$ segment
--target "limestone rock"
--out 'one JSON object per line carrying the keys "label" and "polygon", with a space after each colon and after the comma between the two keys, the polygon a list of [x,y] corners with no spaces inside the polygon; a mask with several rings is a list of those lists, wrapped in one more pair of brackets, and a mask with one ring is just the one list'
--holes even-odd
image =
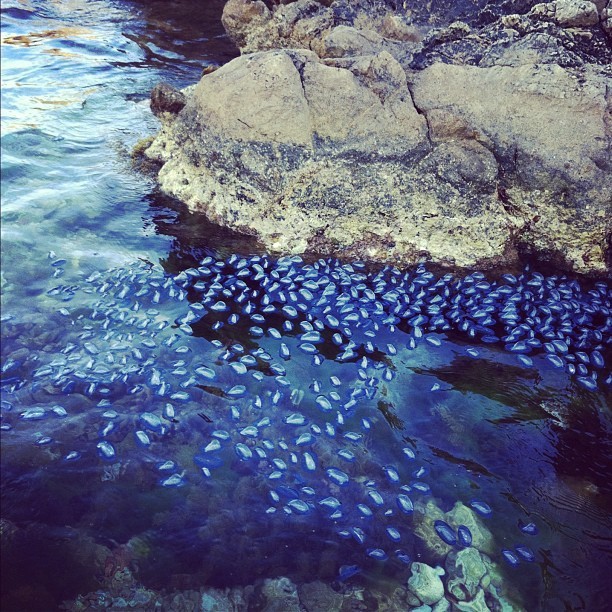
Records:
{"label": "limestone rock", "polygon": [[445,571],[439,567],[434,568],[422,563],[414,562],[411,566],[412,575],[408,580],[408,589],[419,598],[421,602],[427,605],[435,604],[444,597],[444,585],[440,577],[444,575]]}
{"label": "limestone rock", "polygon": [[[379,591],[374,589],[368,589],[370,596],[369,601],[364,601],[367,605],[367,609],[377,610],[379,612],[396,612],[399,610],[411,609],[415,606],[409,606],[407,599],[408,592],[403,586],[399,586],[391,592],[388,590]],[[417,606],[421,604],[417,597],[413,600]],[[322,610],[327,608],[318,608]]]}
{"label": "limestone rock", "polygon": [[595,4],[600,15],[600,17],[602,13],[606,6],[608,0],[592,0],[594,4]]}
{"label": "limestone rock", "polygon": [[549,3],[538,3],[529,11],[528,16],[533,18],[547,20],[554,20],[556,10],[556,5],[553,1]]}
{"label": "limestone rock", "polygon": [[494,190],[498,174],[498,167],[495,157],[491,151],[475,140],[459,140],[440,143],[424,161],[421,166],[425,171],[437,174],[439,178],[458,188],[469,184],[473,188],[479,188],[485,193]]}
{"label": "limestone rock", "polygon": [[262,0],[228,0],[224,7],[222,18],[222,22],[226,31],[234,43],[240,48],[247,44],[250,33],[268,22],[271,18],[270,12]]}
{"label": "limestone rock", "polygon": [[239,589],[226,590],[224,591],[217,589],[208,589],[201,594],[199,603],[201,612],[232,612],[246,609],[247,605],[241,592]]}
{"label": "limestone rock", "polygon": [[586,27],[595,25],[599,22],[598,8],[595,3],[589,1],[579,0],[557,0],[553,2],[537,4],[529,11],[529,16],[553,21],[564,27]]}
{"label": "limestone rock", "polygon": [[274,5],[272,13],[261,0],[229,0],[223,9],[222,22],[229,36],[244,54],[281,47],[310,49],[313,41],[318,39],[334,25],[333,11],[314,0],[298,0],[294,2]]}
{"label": "limestone rock", "polygon": [[282,52],[274,52],[266,54],[254,54],[229,63],[200,81],[190,102],[190,110],[197,112],[199,123],[226,138],[246,142],[256,142],[269,141],[280,144],[310,147],[312,143],[311,117],[304,96],[299,73],[288,55]]}
{"label": "limestone rock", "polygon": [[492,608],[501,612],[513,612],[523,610],[524,606],[520,605],[514,601],[502,595],[501,594],[501,588],[497,587],[491,585],[485,588],[485,590],[488,594],[488,598],[492,600],[493,603]]}
{"label": "limestone rock", "polygon": [[494,550],[493,536],[485,524],[471,508],[458,501],[449,512],[445,514],[446,519],[453,525],[457,526],[462,524],[468,527],[472,533],[473,541],[473,547],[480,551],[488,554],[492,554]]}
{"label": "limestone rock", "polygon": [[309,0],[273,3],[270,11],[261,1],[229,0],[225,7],[222,21],[229,35],[243,54],[278,48],[298,49],[315,51],[320,57],[340,57],[379,53],[384,50],[391,52],[397,59],[409,55],[406,45],[412,45],[423,37],[420,30],[408,24],[405,20],[385,10],[384,3],[374,2],[370,0],[354,0],[349,3],[343,0],[324,2]]}
{"label": "limestone rock", "polygon": [[384,16],[382,20],[380,32],[384,37],[405,42],[412,42],[416,43],[421,42],[423,35],[422,31],[417,27],[407,22],[403,15],[396,15],[391,13]]}
{"label": "limestone rock", "polygon": [[446,566],[447,572],[450,577],[447,582],[447,590],[456,600],[463,601],[474,598],[477,594],[481,581],[487,572],[487,568],[479,552],[474,548],[470,547],[459,551],[451,551],[447,557],[446,562]]}
{"label": "limestone rock", "polygon": [[492,45],[487,51],[480,62],[478,67],[503,66],[513,66],[545,64],[576,65],[580,63],[580,59],[577,54],[565,47],[558,38],[544,32],[530,32],[519,38],[514,43],[509,45],[502,42]]}
{"label": "limestone rock", "polygon": [[[532,1],[438,0],[400,12],[392,0],[298,0],[291,2],[228,1],[222,22],[244,55],[203,78],[193,91],[185,92],[185,108],[172,105],[179,92],[154,91],[153,107],[162,119],[163,129],[145,153],[159,171],[159,186],[211,220],[256,237],[270,252],[295,253],[309,252],[407,264],[426,259],[450,267],[490,267],[516,264],[521,256],[533,256],[571,270],[596,275],[609,274],[612,257],[612,178],[609,70],[612,53],[603,33],[612,13],[609,4],[559,0],[534,6]],[[581,30],[600,9],[603,29]]]}
{"label": "limestone rock", "polygon": [[507,224],[501,216],[493,220],[478,216],[483,210],[500,208],[494,193],[495,162],[489,152],[477,143],[445,143],[431,158],[426,120],[415,110],[402,67],[386,52],[356,61],[345,68],[324,65],[312,53],[276,51],[243,56],[203,78],[176,120],[168,121],[146,154],[164,164],[158,176],[162,188],[218,222],[257,234],[269,249],[298,252],[306,250],[351,250],[355,256],[413,261],[422,253],[435,253],[435,259],[469,266],[498,254],[509,239]]}
{"label": "limestone rock", "polygon": [[[426,158],[430,149],[425,118],[415,110],[402,68],[387,52],[357,61],[349,69],[323,65],[313,53],[276,51],[243,56],[204,77],[175,121],[168,122],[146,154],[165,164],[158,175],[162,188],[223,223],[255,232],[270,249],[300,252],[308,248],[352,249],[356,256],[366,256],[386,251],[398,259],[414,258],[416,253],[438,251],[436,258],[466,266],[496,255],[508,237],[506,223],[480,219],[476,211],[498,206],[491,181],[496,173],[489,153],[476,143],[445,144],[437,159]],[[438,175],[423,173],[433,163],[441,173],[446,163],[450,183],[441,182]],[[459,242],[466,232],[470,234],[469,247],[461,249]],[[474,193],[461,194],[462,187],[469,190],[474,182]],[[488,234],[493,245],[478,238]]]}
{"label": "limestone rock", "polygon": [[603,10],[601,14],[602,23],[602,27],[608,36],[612,38],[612,2],[608,2],[606,6]]}
{"label": "limestone rock", "polygon": [[433,606],[432,612],[448,612],[451,608],[451,606],[449,602],[446,598],[442,598],[438,603]]}
{"label": "limestone rock", "polygon": [[[328,66],[312,61],[304,64],[303,75],[304,92],[312,120],[312,127],[315,137],[325,143],[332,143],[334,149],[329,152],[335,155],[357,151],[367,154],[375,150],[378,154],[393,155],[412,150],[422,143],[426,134],[426,124],[413,106],[407,86],[405,76],[399,65],[389,54],[383,52],[378,56],[368,59],[368,64],[361,74],[368,73],[368,77],[360,81],[350,70]],[[392,96],[386,97],[382,96],[382,88],[392,80]]]}
{"label": "limestone rock", "polygon": [[382,41],[382,37],[372,30],[359,30],[350,26],[340,25],[330,30],[322,39],[321,43],[316,47],[318,54],[322,57],[338,57],[364,55],[371,55],[376,53],[381,45]]}
{"label": "limestone rock", "polygon": [[418,607],[422,605],[418,597],[409,591],[406,591],[406,600],[411,610]]}
{"label": "limestone rock", "polygon": [[[318,42],[336,23],[332,10],[315,0],[297,0],[297,1],[278,7],[274,15],[274,22],[271,27],[278,33],[279,47],[300,48],[314,50]],[[267,43],[259,36],[260,46]]]}
{"label": "limestone rock", "polygon": [[472,600],[466,601],[459,601],[454,605],[454,609],[461,612],[489,612],[490,609],[486,602],[485,598],[485,594],[483,590],[479,589],[476,595]]}
{"label": "limestone rock", "polygon": [[488,68],[435,64],[414,75],[412,90],[417,108],[426,114],[437,110],[457,117],[466,132],[477,133],[490,142],[503,172],[517,177],[516,205],[528,218],[518,242],[528,242],[535,251],[557,253],[557,258],[578,271],[606,270],[605,254],[607,237],[610,232],[610,204],[612,200],[612,172],[609,98],[604,77],[587,71],[582,81],[559,66],[524,65],[515,67],[499,66]]}

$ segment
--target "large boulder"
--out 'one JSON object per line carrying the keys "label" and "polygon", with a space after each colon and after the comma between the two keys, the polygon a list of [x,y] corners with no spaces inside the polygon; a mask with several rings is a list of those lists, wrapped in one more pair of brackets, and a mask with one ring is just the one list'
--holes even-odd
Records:
{"label": "large boulder", "polygon": [[158,176],[162,188],[218,222],[257,235],[270,251],[299,253],[307,250],[348,254],[371,259],[393,259],[410,263],[425,256],[449,265],[471,266],[502,256],[511,236],[496,192],[497,164],[492,153],[478,141],[466,140],[431,146],[426,119],[414,106],[403,69],[387,52],[361,59],[345,67],[323,64],[314,53],[278,51],[244,55],[202,79],[175,120],[170,118],[146,154],[163,164]]}
{"label": "large boulder", "polygon": [[[335,254],[407,264],[423,259],[454,267],[489,267],[516,264],[523,255],[535,256],[571,270],[597,275],[610,273],[612,180],[609,53],[602,28],[593,23],[593,6],[605,21],[608,9],[595,3],[560,0],[544,5],[529,1],[505,3],[523,14],[507,14],[491,1],[476,20],[468,17],[480,0],[465,0],[453,5],[466,20],[446,23],[440,17],[448,0],[438,0],[431,5],[440,9],[427,22],[418,2],[405,11],[395,10],[392,0],[301,0],[279,3],[256,0],[229,0],[224,11],[224,24],[243,54],[203,79],[183,96],[157,87],[153,102],[163,127],[145,154],[160,164],[159,181],[162,189],[218,223],[258,237],[270,252]],[[573,6],[579,28],[566,16]]]}

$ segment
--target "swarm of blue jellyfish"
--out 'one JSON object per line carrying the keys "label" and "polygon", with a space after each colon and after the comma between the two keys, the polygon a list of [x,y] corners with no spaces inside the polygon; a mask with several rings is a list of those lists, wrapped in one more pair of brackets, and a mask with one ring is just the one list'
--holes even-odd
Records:
{"label": "swarm of blue jellyfish", "polygon": [[[233,256],[224,261],[211,257],[173,277],[145,262],[106,273],[94,273],[79,284],[54,286],[46,294],[58,304],[54,315],[66,331],[53,349],[24,364],[13,358],[2,361],[2,425],[4,435],[34,425],[36,445],[56,448],[65,464],[75,464],[97,454],[103,465],[119,461],[124,448],[141,449],[162,487],[173,488],[203,480],[212,486],[233,471],[252,480],[251,510],[271,523],[288,521],[358,547],[372,560],[410,564],[414,541],[412,518],[416,503],[432,493],[426,470],[411,445],[380,449],[373,447],[373,429],[382,425],[372,405],[381,386],[396,376],[394,357],[424,342],[434,351],[447,336],[469,339],[465,354],[478,359],[480,344],[495,346],[516,355],[517,364],[530,369],[538,358],[567,373],[589,392],[612,383],[604,357],[610,350],[612,292],[603,281],[584,291],[576,280],[526,271],[519,275],[505,274],[493,281],[476,272],[459,279],[450,274],[439,277],[421,266],[407,272],[388,266],[372,272],[362,263],[323,259],[309,263],[299,257]],[[470,528],[437,520],[434,531],[443,543],[459,549],[473,546]],[[500,553],[511,566],[535,560],[534,552],[523,544]],[[20,410],[26,390],[30,398],[43,388],[57,400],[52,404],[40,402]],[[493,509],[484,500],[470,500],[473,511],[487,518]],[[94,402],[95,408],[85,412],[66,400],[79,396]],[[187,445],[195,449],[189,466],[172,450]],[[70,427],[96,434],[74,440],[66,432]],[[341,579],[357,573],[357,566],[342,566]],[[535,535],[538,528],[532,523],[520,527],[524,534]],[[19,324],[10,314],[3,316],[3,325]],[[66,263],[57,259],[51,263],[57,270]]]}

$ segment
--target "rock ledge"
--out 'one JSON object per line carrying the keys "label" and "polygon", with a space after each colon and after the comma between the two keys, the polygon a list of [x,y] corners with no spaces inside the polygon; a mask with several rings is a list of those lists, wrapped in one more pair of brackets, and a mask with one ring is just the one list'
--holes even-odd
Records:
{"label": "rock ledge", "polygon": [[[267,6],[261,1],[229,0],[222,22],[244,54],[205,77],[185,95],[157,87],[153,99],[163,127],[145,154],[160,164],[160,188],[217,222],[258,237],[271,252],[333,254],[406,264],[425,260],[452,267],[486,268],[513,265],[526,254],[576,272],[602,276],[610,273],[612,253],[612,134],[609,44],[605,28],[611,7],[569,0],[540,4],[522,2],[525,14],[495,14],[479,23],[459,21],[433,28],[423,21],[416,2],[412,10],[394,10],[392,2],[361,0],[355,2],[300,0]],[[439,20],[444,1],[434,2],[431,21]]]}

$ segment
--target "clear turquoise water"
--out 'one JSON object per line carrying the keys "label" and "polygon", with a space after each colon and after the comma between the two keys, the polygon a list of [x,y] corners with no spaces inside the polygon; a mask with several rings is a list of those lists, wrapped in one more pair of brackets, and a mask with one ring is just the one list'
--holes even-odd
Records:
{"label": "clear turquoise water", "polygon": [[[67,2],[4,2],[2,10],[2,363],[19,362],[5,373],[2,442],[2,517],[18,527],[15,543],[2,554],[2,609],[56,609],[60,601],[100,588],[93,561],[78,554],[85,538],[113,549],[137,540],[144,551],[137,559],[137,578],[151,588],[246,585],[268,576],[288,575],[298,583],[318,578],[333,582],[341,565],[359,564],[363,573],[353,579],[377,586],[405,582],[410,570],[395,561],[383,565],[366,558],[359,544],[336,537],[328,524],[266,516],[266,487],[241,464],[230,460],[207,481],[193,462],[212,428],[199,412],[216,422],[227,423],[228,400],[190,384],[190,400],[178,402],[175,432],[143,450],[133,441],[134,424],[143,410],[161,410],[166,400],[156,395],[149,376],[137,381],[142,387],[112,384],[107,398],[122,417],[110,438],[119,450],[117,463],[102,462],[94,450],[104,423],[99,395],[84,384],[61,394],[46,375],[34,376],[43,366],[65,358],[67,344],[83,345],[89,332],[97,344],[104,347],[102,320],[92,313],[106,297],[96,290],[112,275],[160,276],[187,268],[207,254],[257,253],[257,246],[213,227],[156,193],[153,183],[132,169],[130,151],[137,140],[158,128],[145,100],[158,79],[183,87],[197,79],[204,65],[228,61],[235,51],[221,33],[218,2],[194,14],[185,3]],[[608,391],[589,392],[539,358],[531,371],[518,366],[515,356],[481,346],[478,360],[466,356],[463,339],[446,339],[439,349],[424,343],[409,352],[404,337],[380,332],[375,342],[398,344],[398,354],[382,361],[394,370],[395,378],[380,385],[375,398],[363,402],[347,427],[359,428],[363,417],[373,425],[355,474],[376,478],[381,465],[399,465],[402,477],[413,481],[412,471],[422,464],[434,499],[443,510],[478,497],[495,510],[487,524],[496,539],[493,559],[501,564],[507,584],[519,593],[527,610],[606,610],[611,566],[610,399]],[[231,332],[206,327],[177,341],[188,350],[177,355],[173,346],[156,352],[154,367],[177,389],[189,376],[174,373],[181,358],[188,368],[212,363],[223,386],[243,381],[224,366],[212,339],[256,344],[276,356],[279,347],[268,337],[253,342],[243,326]],[[350,365],[327,361],[319,368],[295,354],[285,365],[293,386],[307,397],[312,380],[336,375],[347,385],[355,375]],[[503,564],[499,551],[524,541],[536,551],[536,562],[513,569]],[[174,489],[160,487],[159,462],[173,460],[183,469],[186,486]],[[68,418],[27,422],[18,415],[34,405],[49,409],[58,403],[67,409]],[[403,546],[414,559],[436,562],[406,524]],[[155,318],[171,322],[186,312],[185,302],[161,300]],[[275,392],[273,380],[246,382],[250,396]],[[516,528],[519,520],[536,522],[541,533],[528,539]],[[416,464],[402,465],[401,448],[408,445],[418,454]],[[308,398],[298,408],[313,421],[321,418]],[[82,453],[78,462],[61,461],[71,449]],[[285,414],[296,408],[286,397],[278,408]],[[160,345],[176,331],[169,327],[159,333]],[[324,459],[331,448],[318,441],[317,452]],[[11,376],[28,381],[12,392]],[[48,293],[57,286],[74,287],[73,292]],[[36,444],[46,434],[54,440],[48,446]],[[85,352],[77,366],[87,369]]]}

